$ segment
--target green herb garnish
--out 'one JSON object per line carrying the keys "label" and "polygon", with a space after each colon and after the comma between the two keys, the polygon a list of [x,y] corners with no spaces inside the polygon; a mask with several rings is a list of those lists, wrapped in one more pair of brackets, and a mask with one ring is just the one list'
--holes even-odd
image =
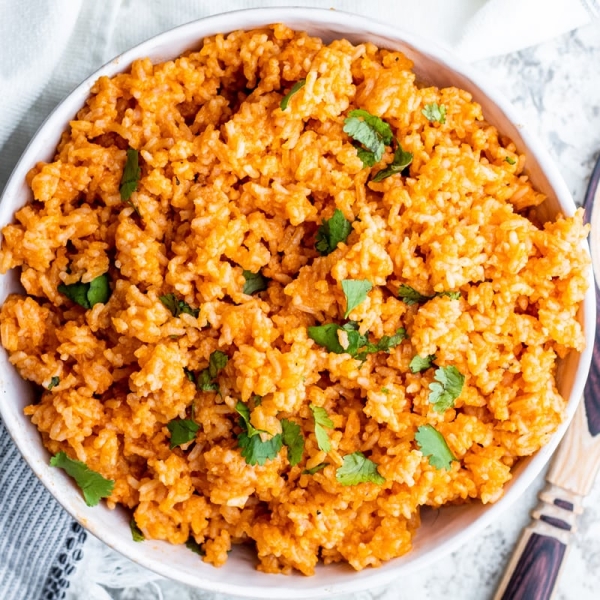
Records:
{"label": "green herb garnish", "polygon": [[429,463],[437,469],[444,469],[449,470],[451,466],[451,462],[457,460],[449,448],[442,434],[436,430],[433,426],[429,425],[420,426],[415,435],[415,439],[419,449],[423,455],[428,457]]}
{"label": "green herb garnish", "polygon": [[110,496],[114,488],[115,482],[105,478],[100,474],[92,470],[84,463],[78,460],[69,458],[62,450],[50,459],[50,466],[57,467],[63,469],[66,473],[74,479],[77,485],[82,491],[86,504],[91,507],[96,506],[99,502],[101,498],[106,498]]}
{"label": "green herb garnish", "polygon": [[352,230],[352,225],[344,216],[342,210],[336,209],[330,219],[324,219],[317,233],[315,247],[318,252],[324,256],[328,255],[336,249],[339,243],[345,243]]}
{"label": "green herb garnish", "polygon": [[71,300],[86,309],[91,309],[95,304],[100,303],[106,304],[111,296],[108,273],[106,273],[87,283],[79,282],[71,284],[59,284],[57,288],[58,292],[64,295]]}
{"label": "green herb garnish", "polygon": [[159,296],[159,299],[164,306],[171,312],[173,316],[177,318],[183,313],[190,315],[197,318],[199,314],[200,309],[193,308],[183,300],[179,300],[173,292],[168,294]]}
{"label": "green herb garnish", "polygon": [[327,466],[330,464],[326,462],[323,462],[310,469],[306,469],[302,471],[302,474],[311,475],[313,475],[318,472],[322,470]]}
{"label": "green herb garnish", "polygon": [[300,426],[292,421],[285,419],[281,419],[282,431],[282,442],[288,449],[288,459],[291,466],[297,465],[301,460],[304,449],[304,440]]}
{"label": "green herb garnish", "polygon": [[385,168],[379,171],[371,180],[375,182],[379,182],[393,175],[400,173],[413,162],[413,154],[403,150],[400,144],[396,140],[397,146],[394,155],[393,162],[391,163]]}
{"label": "green herb garnish", "polygon": [[393,138],[393,134],[389,124],[382,120],[381,118],[371,114],[367,110],[357,109],[349,112],[348,116],[344,121],[343,131],[356,141],[362,144],[363,148],[358,151],[358,155],[361,159],[364,167],[370,167],[377,163],[382,159],[386,145],[391,145]]}
{"label": "green herb garnish", "polygon": [[190,550],[195,553],[203,557],[205,553],[201,547],[191,535],[185,543],[185,546]]}
{"label": "green herb garnish", "polygon": [[188,419],[174,419],[167,424],[167,427],[171,435],[170,440],[170,448],[172,449],[176,447],[189,442],[195,439],[196,434],[199,429],[199,425],[195,421]]}
{"label": "green herb garnish", "polygon": [[315,425],[314,429],[319,449],[325,452],[329,452],[331,449],[331,444],[328,433],[325,429],[333,429],[334,425],[333,421],[329,417],[326,409],[310,404],[309,407],[313,414]]}
{"label": "green herb garnish", "polygon": [[280,105],[281,110],[283,111],[287,109],[290,100],[292,96],[305,86],[307,80],[303,79],[295,83],[290,90],[282,99]]}
{"label": "green herb garnish", "polygon": [[343,280],[341,283],[346,299],[346,311],[343,318],[347,318],[351,311],[365,300],[368,292],[373,288],[372,284],[367,280]]}
{"label": "green herb garnish", "polygon": [[275,458],[281,449],[283,441],[281,434],[277,434],[265,441],[262,440],[260,433],[270,435],[267,431],[256,429],[250,422],[250,412],[248,407],[241,402],[238,402],[235,408],[240,416],[239,425],[243,430],[238,436],[238,446],[241,450],[241,454],[248,464],[253,465],[264,465],[267,460],[271,460]]}
{"label": "green herb garnish", "polygon": [[515,165],[517,161],[513,158],[508,156],[506,156],[504,160],[509,164],[511,165]]}
{"label": "green herb garnish", "polygon": [[346,486],[369,482],[380,485],[386,482],[385,478],[378,472],[377,464],[365,457],[362,452],[355,452],[343,457],[343,465],[336,470],[336,478],[339,483]]}
{"label": "green herb garnish", "polygon": [[446,121],[446,107],[443,105],[438,105],[436,102],[425,105],[425,109],[422,109],[422,113],[429,121],[434,122],[438,122],[443,125]]}
{"label": "green herb garnish", "polygon": [[200,391],[219,391],[219,387],[216,381],[216,379],[221,370],[227,365],[228,357],[224,352],[217,350],[212,352],[209,358],[209,367],[200,372],[197,378],[197,386]]}
{"label": "green herb garnish", "polygon": [[436,381],[429,384],[430,393],[428,399],[434,406],[435,411],[441,413],[454,406],[454,401],[461,395],[465,380],[465,376],[460,373],[456,367],[452,366],[437,368],[434,377]]}
{"label": "green herb garnish", "polygon": [[145,537],[143,533],[137,525],[134,517],[132,517],[129,523],[133,541],[136,542],[141,542],[145,540]]}
{"label": "green herb garnish", "polygon": [[50,391],[60,383],[60,378],[57,376],[53,376],[50,381],[50,382],[47,387],[47,390]]}
{"label": "green herb garnish", "polygon": [[447,296],[455,300],[460,299],[461,295],[459,291],[442,291],[430,296],[424,295],[408,285],[402,284],[399,288],[398,293],[398,297],[408,305],[421,304],[439,296]]}
{"label": "green herb garnish", "polygon": [[245,282],[243,288],[243,293],[249,295],[266,290],[268,281],[260,272],[256,273],[252,273],[252,272],[244,269],[243,274],[245,278]]}
{"label": "green herb garnish", "polygon": [[132,148],[128,148],[126,154],[127,155],[126,162],[124,167],[120,184],[120,193],[122,201],[126,203],[132,207],[139,216],[139,212],[137,208],[130,199],[134,191],[136,191],[141,174],[141,169],[139,166],[139,156],[138,151]]}
{"label": "green herb garnish", "polygon": [[422,357],[416,354],[411,361],[409,367],[412,373],[417,373],[429,369],[432,365],[436,358],[436,355],[429,355],[425,357]]}

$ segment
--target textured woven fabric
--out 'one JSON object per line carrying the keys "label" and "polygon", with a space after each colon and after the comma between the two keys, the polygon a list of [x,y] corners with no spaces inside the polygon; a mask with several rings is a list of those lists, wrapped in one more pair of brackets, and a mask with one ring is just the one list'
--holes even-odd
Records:
{"label": "textured woven fabric", "polygon": [[83,556],[82,547],[87,535],[54,500],[28,467],[0,420],[0,597],[4,600],[56,600],[63,598],[77,563]]}

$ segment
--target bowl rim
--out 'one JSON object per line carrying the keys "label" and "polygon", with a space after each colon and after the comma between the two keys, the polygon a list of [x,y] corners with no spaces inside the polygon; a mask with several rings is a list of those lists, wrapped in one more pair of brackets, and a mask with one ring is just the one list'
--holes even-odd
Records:
{"label": "bowl rim", "polygon": [[[98,528],[86,518],[84,523],[80,512],[60,490],[50,486],[45,477],[48,466],[43,468],[29,457],[25,440],[18,437],[15,425],[23,416],[15,417],[4,402],[0,402],[0,415],[19,450],[36,475],[58,502],[84,527],[110,547],[136,563],[161,575],[204,590],[244,597],[281,598],[284,591],[287,598],[305,598],[310,591],[310,598],[328,597],[387,584],[400,576],[424,567],[455,550],[486,527],[515,502],[539,474],[565,433],[582,395],[592,355],[595,326],[595,286],[590,268],[590,285],[582,305],[585,338],[588,343],[580,355],[564,422],[553,435],[549,443],[537,452],[502,498],[462,530],[423,556],[387,570],[370,569],[370,576],[298,589],[292,587],[294,579],[289,577],[283,586],[252,586],[222,580],[216,581],[192,576],[170,568],[168,564],[149,556],[142,548],[132,548],[123,542],[122,533]],[[71,105],[83,106],[95,81],[103,75],[111,77],[127,69],[133,60],[147,56],[151,50],[162,43],[174,43],[197,31],[198,42],[210,35],[263,26],[274,23],[285,23],[287,19],[300,18],[320,26],[345,26],[363,31],[365,35],[383,36],[409,45],[417,52],[442,63],[468,80],[496,105],[508,120],[514,123],[523,123],[516,109],[482,74],[446,49],[426,38],[367,17],[344,11],[303,7],[270,7],[236,10],[201,18],[173,28],[150,38],[122,53],[95,71],[64,98],[47,117],[31,139],[8,180],[2,195],[2,200],[17,194],[31,163],[35,143],[46,134],[51,137],[59,123],[61,134],[73,113]],[[527,127],[518,125],[521,138],[535,157],[554,192],[561,208],[573,212],[575,206],[568,189],[545,147]],[[3,200],[0,204],[0,221],[5,222],[4,216],[8,202]]]}

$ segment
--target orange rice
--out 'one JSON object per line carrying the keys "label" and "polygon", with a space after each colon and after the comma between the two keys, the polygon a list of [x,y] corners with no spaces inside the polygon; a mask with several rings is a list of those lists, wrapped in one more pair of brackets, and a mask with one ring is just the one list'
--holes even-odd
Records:
{"label": "orange rice", "polygon": [[[317,563],[347,562],[356,569],[379,565],[410,550],[421,507],[499,499],[515,462],[543,447],[562,420],[565,404],[555,385],[557,359],[584,347],[584,336],[576,315],[587,285],[588,259],[581,243],[587,233],[581,213],[542,224],[535,208],[545,199],[524,176],[525,156],[483,118],[481,108],[464,89],[417,86],[411,62],[401,54],[339,39],[326,46],[320,39],[280,26],[205,38],[200,49],[163,64],[137,60],[126,74],[100,78],[58,146],[54,162],[36,164],[27,177],[34,198],[2,232],[1,271],[19,267],[26,294],[9,296],[0,313],[1,340],[20,375],[40,387],[40,401],[26,408],[50,453],[63,451],[116,483],[107,504],[127,506],[145,537],[182,544],[193,537],[213,566],[223,565],[233,544],[254,543],[262,571],[312,574]],[[346,303],[340,283],[345,279],[368,280],[374,287],[349,316],[374,342],[404,326],[409,338],[389,351],[369,354],[363,363],[346,353],[332,354],[307,336],[308,326],[343,322]],[[393,157],[389,146],[380,165],[365,169],[351,138],[343,132],[344,120],[357,107],[386,120],[404,149],[414,155],[408,172],[373,183],[372,176]],[[277,435],[285,418],[301,426],[305,447],[300,463],[291,467],[286,446],[263,465],[249,465],[240,454],[238,400],[250,407],[252,426]],[[454,406],[439,414],[428,399],[435,369],[413,374],[408,366],[414,355],[435,355],[437,367],[454,365],[467,380]],[[58,285],[90,281],[108,272],[113,296],[86,311],[57,291]],[[385,482],[342,486],[335,476],[346,455],[359,451],[375,463]],[[352,224],[352,234],[327,257],[314,250],[317,229],[337,208]],[[435,468],[417,447],[415,432],[428,423],[442,434],[455,458],[448,470]],[[219,391],[200,391],[183,370],[201,372],[216,349],[230,358],[217,378]],[[142,175],[130,205],[122,201],[119,190],[128,146],[139,151]],[[171,450],[168,423],[177,418],[193,418],[200,427],[194,440]],[[319,450],[310,404],[325,408],[333,423],[330,452]],[[461,292],[458,300],[443,295],[409,307],[396,293],[403,283],[428,296],[449,290]],[[200,312],[174,317],[158,298],[170,292]],[[244,269],[268,278],[267,291],[244,295]],[[421,110],[434,102],[447,108],[445,123],[431,122]],[[279,104],[294,82],[307,79],[283,111]],[[328,466],[313,474],[303,472],[325,462]]]}

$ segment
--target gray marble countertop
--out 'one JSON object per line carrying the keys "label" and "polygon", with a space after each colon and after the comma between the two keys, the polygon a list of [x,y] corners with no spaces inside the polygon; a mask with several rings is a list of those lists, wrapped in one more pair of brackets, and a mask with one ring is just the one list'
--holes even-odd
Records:
{"label": "gray marble countertop", "polygon": [[[507,55],[478,62],[476,67],[487,74],[514,104],[548,147],[577,203],[581,204],[592,168],[600,153],[600,20],[587,26],[538,46]],[[542,474],[518,502],[492,525],[451,555],[402,579],[395,585],[343,597],[343,600],[484,600],[491,599],[522,528],[528,523],[530,512],[537,501],[537,494],[543,486]],[[600,596],[600,479],[584,504],[586,510],[580,518],[571,549],[559,581],[556,600],[598,600]],[[226,600],[224,596],[210,594],[165,580],[157,583],[165,600]],[[119,600],[139,600],[156,596],[148,588],[124,591],[113,596]]]}

